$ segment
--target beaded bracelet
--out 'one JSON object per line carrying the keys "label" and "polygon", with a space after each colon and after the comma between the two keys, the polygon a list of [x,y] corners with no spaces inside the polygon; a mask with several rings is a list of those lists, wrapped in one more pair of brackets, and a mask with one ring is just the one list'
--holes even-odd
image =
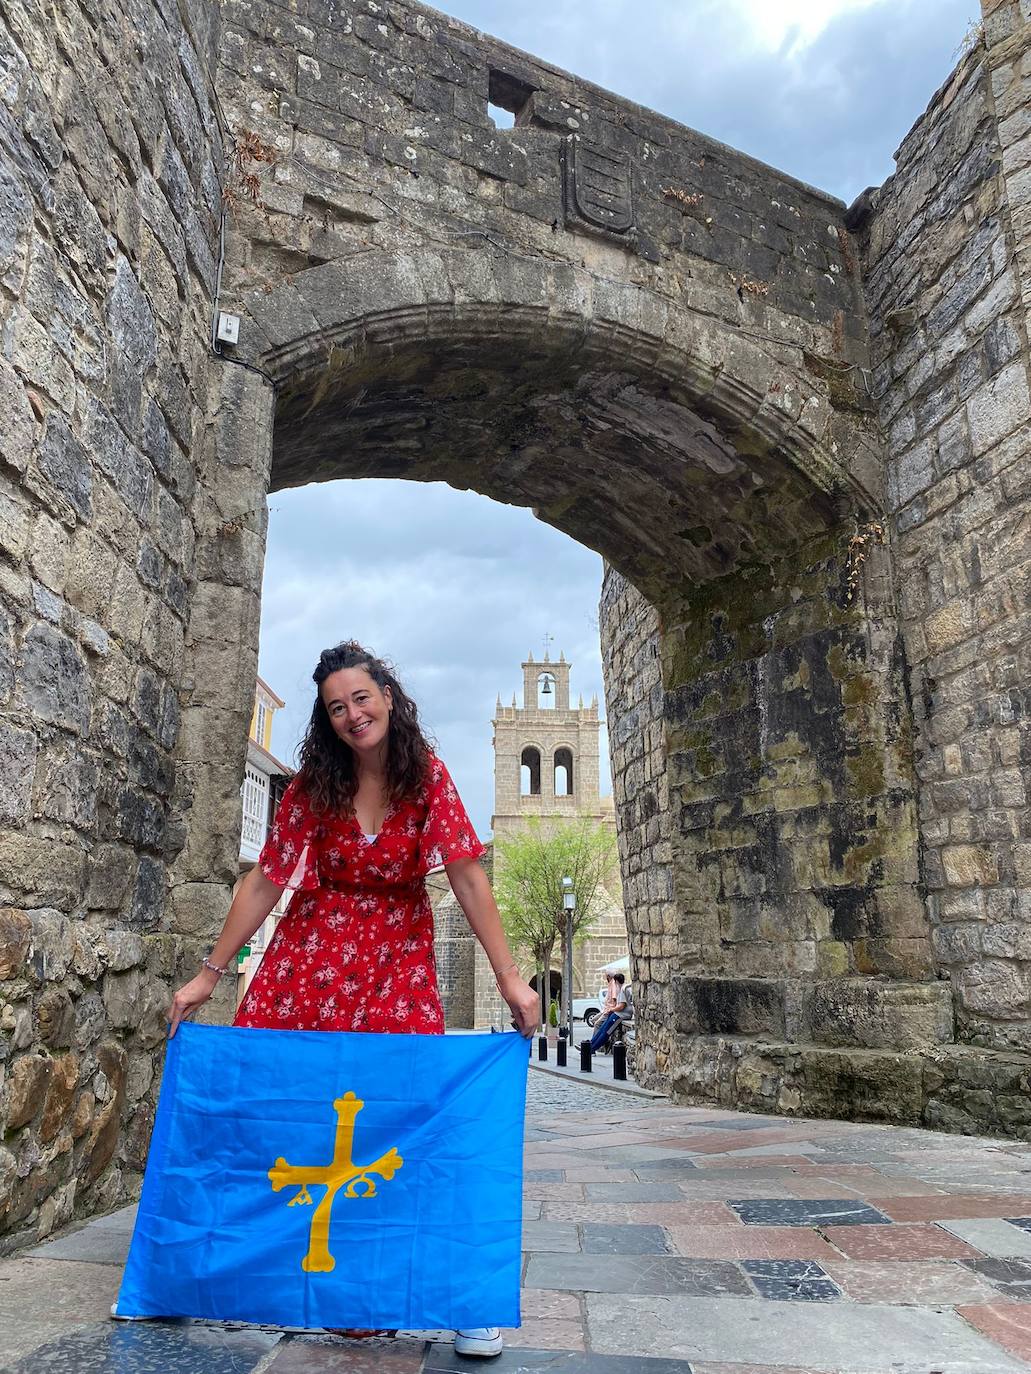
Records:
{"label": "beaded bracelet", "polygon": [[213,963],[207,956],[202,959],[202,966],[220,977],[230,972],[228,966],[224,967],[219,966]]}

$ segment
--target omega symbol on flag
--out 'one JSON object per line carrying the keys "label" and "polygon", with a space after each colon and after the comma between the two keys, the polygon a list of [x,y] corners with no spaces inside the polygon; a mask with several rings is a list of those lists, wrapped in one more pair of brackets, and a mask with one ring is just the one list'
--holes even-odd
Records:
{"label": "omega symbol on flag", "polygon": [[332,1208],[337,1193],[346,1183],[345,1196],[352,1198],[369,1198],[376,1195],[376,1184],[371,1175],[376,1174],[388,1182],[403,1165],[403,1159],[394,1147],[374,1162],[363,1165],[353,1164],[352,1155],[356,1116],[365,1104],[353,1091],[332,1103],[338,1117],[332,1162],[323,1166],[291,1166],[280,1156],[268,1173],[274,1192],[286,1186],[299,1186],[299,1190],[287,1205],[314,1205],[307,1185],[323,1185],[327,1190],[312,1215],[308,1251],[300,1263],[305,1272],[330,1272],[336,1265],[328,1246]]}

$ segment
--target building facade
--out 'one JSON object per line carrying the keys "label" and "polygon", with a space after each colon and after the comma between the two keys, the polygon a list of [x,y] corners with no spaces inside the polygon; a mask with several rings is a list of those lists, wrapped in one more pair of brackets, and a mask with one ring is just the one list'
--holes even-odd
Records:
{"label": "building facade", "polygon": [[[524,829],[530,820],[539,820],[545,829],[581,819],[616,830],[612,797],[600,795],[600,732],[602,722],[596,695],[586,707],[581,694],[575,707],[570,701],[570,665],[563,653],[553,662],[546,650],[540,661],[531,654],[523,664],[523,703],[503,707],[499,696],[494,721],[495,778],[494,841],[501,842]],[[587,939],[574,948],[573,996],[591,995],[596,992],[601,967],[627,952],[627,933],[619,871],[614,866],[605,901]],[[545,1000],[559,996],[561,988],[561,949],[556,945]],[[532,982],[537,972],[528,967],[524,970]]]}
{"label": "building facade", "polygon": [[[294,770],[277,759],[271,751],[272,720],[275,712],[285,704],[259,676],[256,683],[254,707],[248,737],[244,780],[241,788],[242,818],[237,886],[257,861],[284,790]],[[237,999],[242,998],[287,905],[290,891],[284,890],[279,902],[238,956]]]}

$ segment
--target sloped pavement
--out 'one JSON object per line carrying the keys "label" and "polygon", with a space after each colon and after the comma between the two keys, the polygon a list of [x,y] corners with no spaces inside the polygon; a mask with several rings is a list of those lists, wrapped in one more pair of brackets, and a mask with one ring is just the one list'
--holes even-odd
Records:
{"label": "sloped pavement", "polygon": [[956,1137],[903,1128],[779,1119],[684,1107],[530,1070],[526,1143],[523,1327],[507,1334],[506,1353],[492,1362],[456,1358],[447,1333],[403,1333],[391,1341],[179,1322],[122,1325],[108,1321],[131,1231],[132,1209],[104,1217],[0,1264],[0,1369],[10,1374],[333,1374],[431,1374],[482,1367],[500,1374],[1012,1374],[1031,1371],[1031,1145]]}

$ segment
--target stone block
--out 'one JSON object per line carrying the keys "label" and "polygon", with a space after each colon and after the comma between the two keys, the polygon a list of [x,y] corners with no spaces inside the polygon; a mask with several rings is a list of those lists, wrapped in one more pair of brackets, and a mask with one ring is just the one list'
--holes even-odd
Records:
{"label": "stone block", "polygon": [[870,979],[843,978],[801,986],[800,991],[800,1017],[804,1037],[822,1045],[876,1049],[911,1050],[948,1042],[953,1038],[952,990],[948,984],[940,982],[921,983],[887,982]]}
{"label": "stone block", "polygon": [[43,1055],[28,1054],[18,1057],[8,1070],[3,1099],[7,1131],[16,1130],[30,1122],[40,1109],[52,1068],[52,1059]]}
{"label": "stone block", "polygon": [[32,921],[26,912],[10,907],[0,907],[0,981],[7,981],[21,976],[28,957],[32,938]]}
{"label": "stone block", "polygon": [[35,734],[16,728],[0,718],[0,821],[9,824],[22,822],[27,818],[30,808],[36,765],[38,743]]}
{"label": "stone block", "polygon": [[916,1125],[920,1123],[923,1106],[922,1062],[918,1056],[863,1049],[835,1050],[804,1047],[800,1050],[801,1069],[799,1087],[801,1093],[800,1113],[804,1115]]}
{"label": "stone block", "polygon": [[673,976],[676,1027],[680,1033],[708,1035],[721,1034],[763,1035],[773,1038],[782,1038],[785,1030],[785,992],[782,982],[755,978],[712,978],[685,976]]}
{"label": "stone block", "polygon": [[40,1139],[45,1142],[51,1141],[65,1124],[70,1115],[78,1084],[79,1068],[78,1054],[71,1052],[54,1058],[51,1062],[51,1071],[47,1085],[40,1128]]}
{"label": "stone block", "polygon": [[942,849],[942,859],[946,880],[951,887],[963,887],[998,882],[998,856],[988,848],[975,845],[956,845]]}
{"label": "stone block", "polygon": [[18,682],[19,695],[23,703],[41,720],[57,724],[81,734],[88,732],[91,716],[91,696],[89,673],[79,649],[68,637],[48,624],[37,624],[26,635],[22,648],[22,662]]}
{"label": "stone block", "polygon": [[978,456],[988,451],[1028,419],[1031,408],[1025,363],[1021,360],[1011,364],[980,388],[968,401],[967,407],[973,453]]}

